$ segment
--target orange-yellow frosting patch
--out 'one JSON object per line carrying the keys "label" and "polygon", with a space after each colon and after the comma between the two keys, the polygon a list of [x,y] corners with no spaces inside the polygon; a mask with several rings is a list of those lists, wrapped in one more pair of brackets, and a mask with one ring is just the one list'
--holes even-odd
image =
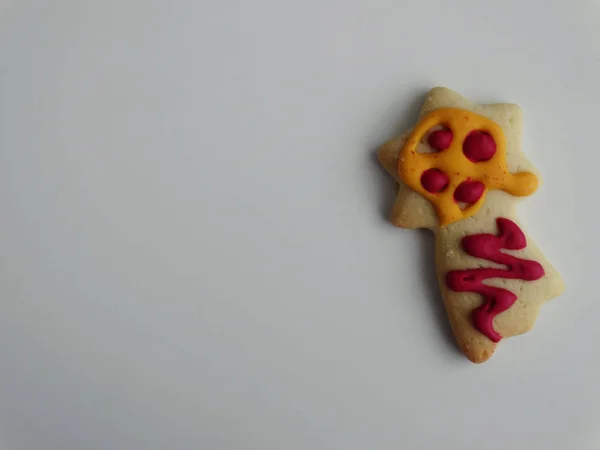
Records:
{"label": "orange-yellow frosting patch", "polygon": [[[535,174],[528,172],[511,174],[506,167],[506,139],[500,126],[494,121],[466,110],[454,108],[445,108],[435,110],[424,117],[413,130],[400,153],[398,168],[399,176],[406,185],[426,198],[434,204],[441,226],[473,216],[484,203],[487,190],[500,189],[516,196],[529,196],[537,189],[538,180]],[[463,143],[471,131],[482,131],[490,134],[496,144],[496,152],[490,160],[473,163],[463,154]],[[423,154],[417,152],[418,145],[429,130],[439,124],[453,131],[453,139],[450,147],[440,152]],[[462,209],[454,197],[454,190],[465,180],[482,182],[485,187],[483,194],[476,202]],[[449,184],[443,192],[437,193],[428,192],[421,184],[421,176],[427,169],[441,169],[449,178]]]}

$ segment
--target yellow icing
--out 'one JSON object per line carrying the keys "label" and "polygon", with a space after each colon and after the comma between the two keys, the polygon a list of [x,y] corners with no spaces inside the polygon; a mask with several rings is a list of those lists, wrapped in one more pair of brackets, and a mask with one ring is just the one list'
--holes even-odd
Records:
{"label": "yellow icing", "polygon": [[[500,126],[492,120],[469,111],[455,108],[444,108],[435,110],[424,117],[417,125],[408,138],[400,154],[398,166],[399,176],[406,185],[429,200],[435,207],[441,226],[470,217],[481,208],[488,190],[499,189],[516,196],[529,196],[538,188],[538,180],[535,174],[528,172],[511,174],[506,167],[506,139]],[[491,160],[473,163],[465,156],[462,150],[463,142],[470,132],[477,130],[489,133],[496,143],[496,151]],[[450,147],[437,153],[417,154],[417,147],[427,132],[433,127],[439,125],[445,126],[453,132],[453,140]],[[465,180],[479,181],[486,187],[478,201],[462,209],[454,198],[454,190]],[[432,168],[439,169],[449,177],[449,185],[442,193],[431,193],[424,189],[420,180],[423,172]]]}

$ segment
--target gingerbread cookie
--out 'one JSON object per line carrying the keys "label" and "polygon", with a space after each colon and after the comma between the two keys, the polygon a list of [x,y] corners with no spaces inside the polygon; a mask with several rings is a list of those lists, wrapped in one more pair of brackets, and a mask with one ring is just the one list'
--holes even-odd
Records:
{"label": "gingerbread cookie", "polygon": [[515,206],[519,199],[535,193],[541,177],[520,150],[521,108],[512,104],[476,105],[450,89],[437,87],[429,92],[422,108],[418,124],[408,133],[383,145],[378,154],[381,165],[399,182],[399,190],[391,215],[392,224],[404,228],[429,228],[435,233],[437,275],[452,329],[461,350],[472,361],[477,363],[489,360],[501,338],[525,333],[533,327],[540,305],[562,293],[564,287],[560,276],[526,234],[516,218]]}

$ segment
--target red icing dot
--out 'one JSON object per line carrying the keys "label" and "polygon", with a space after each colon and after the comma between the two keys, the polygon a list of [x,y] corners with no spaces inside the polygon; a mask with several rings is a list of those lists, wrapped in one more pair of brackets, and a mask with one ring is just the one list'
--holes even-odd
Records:
{"label": "red icing dot", "polygon": [[433,132],[429,135],[428,142],[431,147],[437,151],[441,151],[447,149],[451,145],[453,138],[453,132],[448,129],[441,129]]}
{"label": "red icing dot", "polygon": [[438,193],[443,191],[447,187],[449,183],[449,179],[447,175],[443,172],[437,169],[429,169],[422,173],[421,182],[424,188],[429,192],[434,193]]}
{"label": "red icing dot", "polygon": [[496,144],[491,136],[487,133],[480,131],[473,131],[466,138],[463,145],[463,151],[465,155],[470,161],[475,162],[488,161],[493,157],[496,151]]}
{"label": "red icing dot", "polygon": [[454,193],[454,197],[456,201],[468,203],[475,203],[482,195],[485,189],[484,184],[478,181],[464,181],[457,187]]}

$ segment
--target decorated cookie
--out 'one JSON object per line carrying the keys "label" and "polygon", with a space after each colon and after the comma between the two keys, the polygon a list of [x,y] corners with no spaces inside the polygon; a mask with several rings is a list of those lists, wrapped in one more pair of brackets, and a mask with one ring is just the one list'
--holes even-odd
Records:
{"label": "decorated cookie", "polygon": [[533,194],[539,186],[540,176],[520,150],[521,108],[512,104],[476,105],[450,89],[437,87],[428,93],[416,126],[406,134],[385,144],[378,153],[382,166],[399,182],[399,190],[391,215],[392,224],[404,228],[428,228],[434,231],[436,242],[436,261],[438,280],[453,332],[463,353],[473,362],[483,362],[490,358],[499,342],[504,338],[524,333],[532,328],[541,305],[564,291],[561,277],[545,258],[516,218],[515,205],[519,199]]}

